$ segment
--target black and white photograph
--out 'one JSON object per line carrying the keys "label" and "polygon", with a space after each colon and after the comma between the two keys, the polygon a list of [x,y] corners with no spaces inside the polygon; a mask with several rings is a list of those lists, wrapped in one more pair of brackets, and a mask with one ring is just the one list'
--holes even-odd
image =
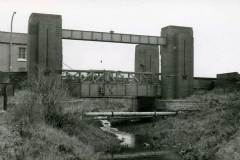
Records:
{"label": "black and white photograph", "polygon": [[0,0],[0,160],[240,160],[240,4],[240,0],[113,0]]}

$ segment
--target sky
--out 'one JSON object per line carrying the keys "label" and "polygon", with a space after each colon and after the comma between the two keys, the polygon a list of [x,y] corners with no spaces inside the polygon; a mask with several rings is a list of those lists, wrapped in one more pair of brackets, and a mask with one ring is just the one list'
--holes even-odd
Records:
{"label": "sky", "polygon": [[[10,31],[10,22],[13,11],[17,12],[14,18],[13,27],[13,32],[20,32],[27,33],[28,20],[31,12],[57,14],[62,15],[64,29],[70,29],[96,31],[109,32],[111,29],[117,33],[126,33],[147,35],[160,36],[161,28],[170,25],[174,25],[192,27],[194,32],[194,75],[200,77],[215,77],[217,73],[236,72],[240,72],[240,0],[181,0],[0,0],[0,31]],[[63,40],[63,62],[73,69],[106,69],[128,71],[134,71],[134,65],[135,45],[131,44],[127,44],[79,41],[67,40]]]}

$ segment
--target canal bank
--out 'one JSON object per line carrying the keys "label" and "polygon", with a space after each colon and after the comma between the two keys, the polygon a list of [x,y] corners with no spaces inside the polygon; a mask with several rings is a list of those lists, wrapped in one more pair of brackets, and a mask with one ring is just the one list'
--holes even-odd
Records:
{"label": "canal bank", "polygon": [[[141,146],[142,150],[127,149],[123,150],[119,149],[119,144],[116,137],[99,129],[101,126],[94,121],[81,119],[81,113],[86,108],[92,111],[97,107],[100,112],[104,108],[106,103],[98,101],[93,103],[92,101],[85,101],[76,107],[69,105],[64,105],[67,115],[63,117],[59,117],[62,123],[58,128],[44,125],[40,132],[37,130],[41,127],[36,127],[37,131],[32,132],[27,125],[26,130],[31,132],[31,136],[33,132],[34,139],[30,136],[24,137],[35,146],[40,146],[38,147],[45,150],[40,153],[51,155],[48,142],[51,141],[53,145],[49,145],[53,148],[58,145],[60,150],[55,153],[61,152],[65,147],[72,149],[71,153],[76,157],[82,157],[82,152],[79,152],[80,148],[84,149],[89,148],[88,156],[96,155],[100,154],[104,152],[108,155],[112,155],[115,145],[117,152],[113,156],[118,154],[123,155],[135,154],[138,151],[146,153],[146,152],[165,151],[176,152],[186,160],[203,160],[215,158],[217,153],[217,160],[226,160],[226,156],[234,155],[230,160],[239,160],[239,156],[235,155],[240,153],[238,145],[240,136],[235,133],[239,133],[240,119],[240,92],[215,91],[215,90],[210,92],[199,93],[187,99],[191,101],[199,101],[204,103],[198,103],[198,110],[184,113],[171,117],[163,117],[158,119],[145,121],[136,121],[112,123],[114,128],[116,128],[121,132],[128,133],[134,135],[136,141],[138,142],[136,146]],[[19,117],[26,118],[22,109],[29,109],[25,106],[18,105],[11,108],[18,109],[16,113]],[[39,138],[44,131],[44,137],[49,138],[42,148],[42,143],[36,144],[34,142],[43,142]],[[116,103],[112,103],[107,106],[115,109],[119,108],[120,104]],[[38,111],[33,114],[28,114],[35,117],[39,117]],[[21,129],[20,132],[29,133]],[[55,140],[58,135],[59,141]],[[93,160],[98,159],[97,155]],[[22,125],[17,126],[22,128]],[[26,142],[26,147],[29,145]],[[106,111],[113,111],[109,109]],[[79,155],[75,154],[76,151]],[[38,108],[36,104],[36,109]]]}
{"label": "canal bank", "polygon": [[215,90],[210,92],[204,93],[199,93],[192,96],[186,100],[196,100],[205,103],[198,103],[198,110],[184,113],[174,117],[170,117],[160,118],[159,119],[149,123],[150,122],[141,123],[137,122],[133,124],[123,125],[118,126],[119,130],[141,136],[147,136],[149,139],[153,149],[156,150],[160,150],[164,149],[173,150],[180,154],[184,159],[189,160],[194,160],[213,159],[216,157],[216,153],[220,150],[224,143],[228,142],[234,134],[238,132],[240,123],[240,105],[239,92],[230,92]]}
{"label": "canal bank", "polygon": [[[120,131],[132,134],[139,139],[147,140],[144,150],[149,147],[151,151],[159,151],[168,150],[175,152],[180,155],[186,160],[195,160],[214,159],[217,152],[219,157],[227,152],[223,148],[222,150],[223,144],[231,140],[234,135],[238,132],[240,123],[240,102],[240,92],[232,92],[225,90],[215,90],[208,92],[199,92],[185,100],[189,102],[187,106],[191,108],[176,116],[159,118],[152,120],[130,121],[112,121],[113,128],[116,128]],[[94,103],[91,108],[97,107],[102,112],[101,108],[104,108],[105,104],[98,103]],[[82,108],[88,108],[93,102],[89,101],[88,103],[83,103]],[[134,149],[130,149],[128,148],[126,153],[134,153]],[[103,111],[118,111],[116,109]],[[196,100],[198,103],[189,103]],[[118,152],[114,154],[119,153],[119,147],[117,147]],[[176,106],[172,107],[175,111]],[[112,106],[120,106],[115,104]]]}

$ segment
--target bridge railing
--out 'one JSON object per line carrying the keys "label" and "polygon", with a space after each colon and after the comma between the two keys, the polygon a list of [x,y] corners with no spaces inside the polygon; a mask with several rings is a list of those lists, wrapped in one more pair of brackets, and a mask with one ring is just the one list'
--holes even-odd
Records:
{"label": "bridge railing", "polygon": [[76,82],[80,83],[84,82],[95,83],[101,82],[102,83],[118,83],[129,84],[134,83],[145,84],[143,83],[153,84],[160,83],[161,78],[161,74],[160,73],[140,72],[125,72],[121,71],[103,70],[62,70],[62,79],[64,80],[68,80],[72,82]]}

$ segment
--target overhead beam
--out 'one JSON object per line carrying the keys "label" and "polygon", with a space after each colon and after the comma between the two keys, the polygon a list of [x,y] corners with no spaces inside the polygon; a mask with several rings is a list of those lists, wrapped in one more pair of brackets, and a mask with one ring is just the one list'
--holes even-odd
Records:
{"label": "overhead beam", "polygon": [[102,32],[86,31],[76,30],[62,29],[62,39],[78,40],[91,41],[109,42],[122,43],[137,44],[156,45],[166,45],[166,38],[162,37],[155,36],[139,35],[127,34],[123,34],[111,32]]}

